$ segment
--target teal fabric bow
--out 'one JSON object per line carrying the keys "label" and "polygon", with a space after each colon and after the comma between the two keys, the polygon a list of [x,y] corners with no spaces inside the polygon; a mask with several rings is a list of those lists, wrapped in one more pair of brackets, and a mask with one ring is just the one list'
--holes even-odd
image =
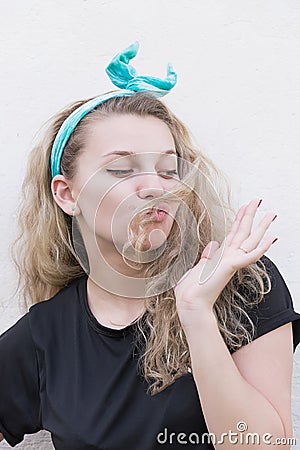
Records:
{"label": "teal fabric bow", "polygon": [[175,85],[177,81],[177,75],[173,70],[169,62],[167,69],[167,77],[163,79],[150,76],[138,76],[135,69],[127,63],[137,54],[139,43],[135,42],[113,58],[111,62],[106,68],[106,72],[114,84],[123,89],[101,95],[85,103],[70,114],[62,124],[55,138],[52,148],[50,160],[50,165],[52,178],[56,175],[60,174],[60,164],[63,151],[68,140],[77,125],[84,116],[100,104],[114,97],[130,96],[139,91],[144,91],[156,97],[160,97],[166,95]]}
{"label": "teal fabric bow", "polygon": [[111,63],[107,66],[106,71],[112,82],[118,87],[135,91],[143,91],[143,90],[155,93],[158,96],[162,96],[168,93],[175,85],[177,81],[177,75],[174,71],[171,64],[168,62],[167,71],[167,76],[165,79],[149,76],[142,76],[138,75],[134,67],[129,64],[130,60],[135,57],[139,48],[139,43],[136,41],[112,59]]}

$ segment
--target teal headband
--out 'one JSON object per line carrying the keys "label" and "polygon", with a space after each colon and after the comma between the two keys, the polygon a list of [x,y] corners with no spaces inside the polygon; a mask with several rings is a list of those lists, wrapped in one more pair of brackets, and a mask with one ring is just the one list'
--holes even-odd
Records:
{"label": "teal headband", "polygon": [[129,65],[129,61],[136,56],[140,43],[136,42],[115,56],[107,67],[106,72],[114,85],[122,89],[101,95],[85,103],[70,114],[62,124],[55,138],[52,148],[50,161],[52,177],[60,173],[60,163],[63,151],[66,144],[72,133],[77,125],[83,117],[100,104],[114,97],[130,96],[139,91],[143,91],[148,92],[155,97],[161,97],[165,95],[175,86],[177,79],[177,75],[173,70],[170,62],[167,67],[167,77],[164,79],[148,76],[138,76],[133,66]]}

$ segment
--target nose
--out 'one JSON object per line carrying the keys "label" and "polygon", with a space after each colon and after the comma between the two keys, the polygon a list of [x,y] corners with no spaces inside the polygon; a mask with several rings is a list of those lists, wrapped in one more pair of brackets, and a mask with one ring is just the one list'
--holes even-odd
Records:
{"label": "nose", "polygon": [[156,174],[144,174],[140,177],[136,177],[138,178],[138,184],[137,189],[138,195],[139,197],[144,199],[149,197],[154,198],[158,197],[164,194],[164,189],[162,185],[162,180],[160,176]]}

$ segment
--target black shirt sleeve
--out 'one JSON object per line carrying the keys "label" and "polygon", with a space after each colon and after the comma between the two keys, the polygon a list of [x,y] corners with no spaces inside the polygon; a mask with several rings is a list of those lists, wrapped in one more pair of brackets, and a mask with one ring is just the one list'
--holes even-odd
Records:
{"label": "black shirt sleeve", "polygon": [[41,425],[40,416],[39,375],[35,348],[30,329],[29,317],[30,311],[22,317],[10,328],[0,335],[0,431],[3,435],[6,441],[13,447],[24,439],[24,434],[28,434],[37,432],[42,429]]}
{"label": "black shirt sleeve", "polygon": [[[289,322],[292,322],[293,336],[293,350],[295,350],[300,341],[300,313],[295,311],[291,294],[280,272],[275,264],[270,258],[264,255],[261,259],[265,266],[271,282],[271,288],[270,292],[266,293],[262,301],[257,304],[254,308],[247,312],[254,324],[255,328],[255,332],[253,340]],[[230,353],[234,353],[231,349]]]}

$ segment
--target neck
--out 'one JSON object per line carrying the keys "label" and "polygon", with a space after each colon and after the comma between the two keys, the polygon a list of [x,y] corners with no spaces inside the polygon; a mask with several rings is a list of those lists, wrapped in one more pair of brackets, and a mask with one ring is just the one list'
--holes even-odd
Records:
{"label": "neck", "polygon": [[95,236],[88,232],[83,233],[84,242],[84,246],[88,256],[90,277],[94,282],[104,290],[116,296],[135,298],[145,298],[146,281],[143,276],[143,271],[135,267],[134,261],[125,261],[113,242],[97,238],[95,242]]}
{"label": "neck", "polygon": [[144,302],[144,298],[131,298],[114,295],[106,291],[100,286],[89,276],[87,283],[87,295],[89,306],[93,314],[102,325],[114,328],[124,327],[130,324],[145,312]]}
{"label": "neck", "polygon": [[144,303],[146,288],[146,281],[143,277],[142,271],[139,271],[125,262],[117,250],[113,243],[102,240],[95,245],[95,236],[91,236],[88,232],[84,234],[84,245],[88,256],[89,264],[89,277],[87,283],[87,292],[88,302],[91,310],[94,315],[101,324],[109,326],[117,326],[124,327],[132,322],[145,311]]}

